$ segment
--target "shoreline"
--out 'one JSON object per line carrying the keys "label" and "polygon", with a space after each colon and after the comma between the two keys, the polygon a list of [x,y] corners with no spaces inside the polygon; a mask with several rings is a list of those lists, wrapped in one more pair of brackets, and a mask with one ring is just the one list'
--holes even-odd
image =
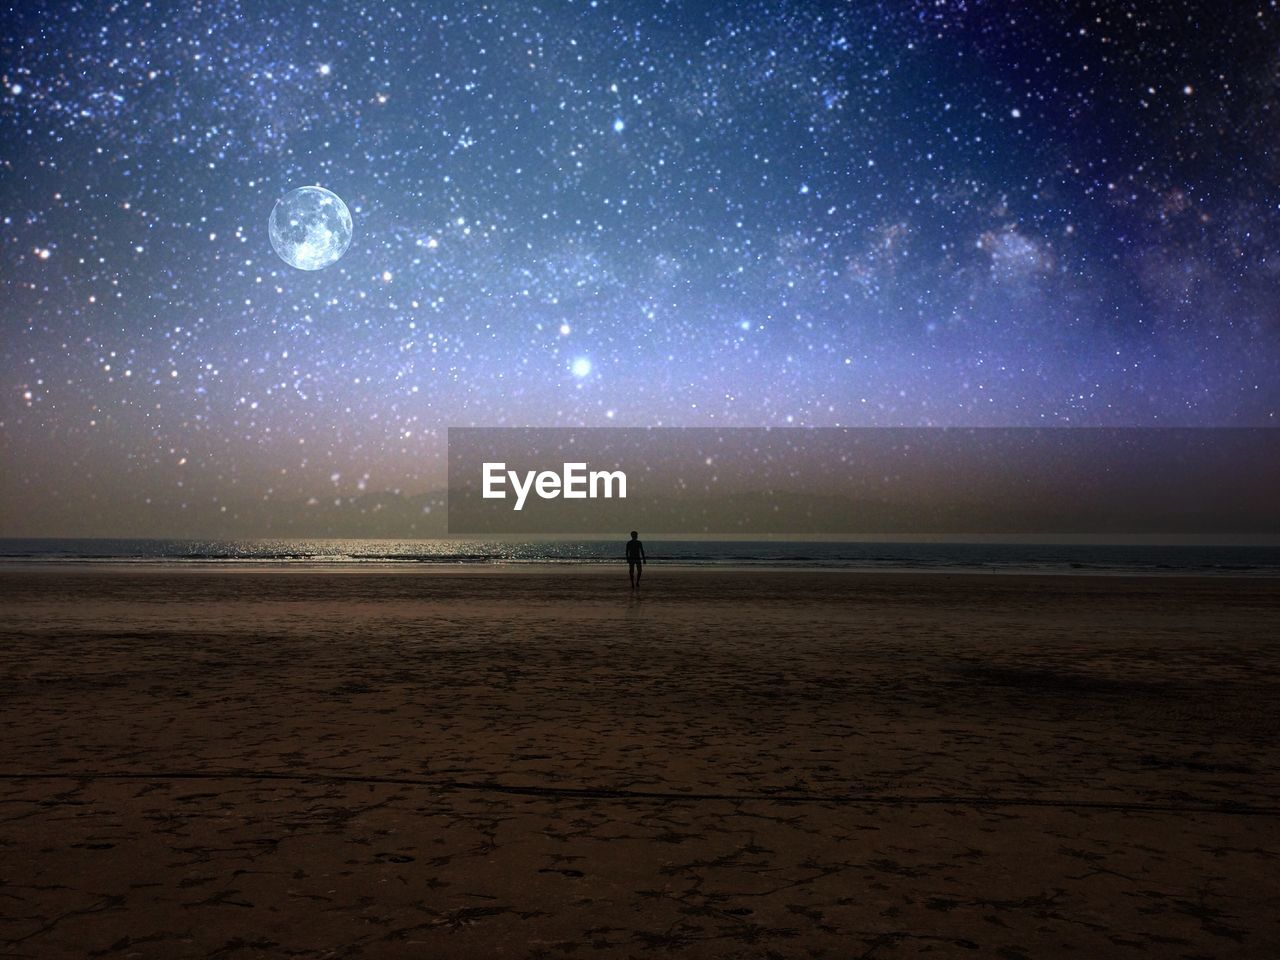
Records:
{"label": "shoreline", "polygon": [[[379,560],[272,560],[250,559],[186,560],[167,558],[48,559],[0,558],[0,572],[24,571],[136,571],[313,572],[387,574],[400,573],[437,573],[443,575],[543,575],[555,572],[615,577],[626,572],[626,561],[540,560],[535,561]],[[1222,581],[1227,580],[1270,581],[1280,579],[1280,571],[1228,570],[1209,572],[1202,570],[1141,570],[1106,568],[1081,568],[971,567],[949,568],[922,566],[817,566],[726,563],[687,563],[654,561],[646,566],[646,576],[653,570],[680,573],[741,575],[762,574],[800,575],[901,576],[1000,578],[1163,579]]]}

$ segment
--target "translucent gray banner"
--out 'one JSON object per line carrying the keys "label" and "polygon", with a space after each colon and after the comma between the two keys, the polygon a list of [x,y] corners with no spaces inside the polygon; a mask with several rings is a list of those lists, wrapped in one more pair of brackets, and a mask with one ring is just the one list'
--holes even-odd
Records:
{"label": "translucent gray banner", "polygon": [[1280,532],[1280,430],[1261,428],[815,428],[450,428],[448,529],[451,535],[614,535],[634,528],[674,535],[732,535],[1181,534],[1272,535]]}

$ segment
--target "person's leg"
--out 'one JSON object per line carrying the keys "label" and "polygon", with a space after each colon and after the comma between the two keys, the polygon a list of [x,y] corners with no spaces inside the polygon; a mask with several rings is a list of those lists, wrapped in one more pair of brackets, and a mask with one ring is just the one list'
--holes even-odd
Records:
{"label": "person's leg", "polygon": [[640,581],[643,569],[643,563],[637,563],[636,566],[635,586],[638,588]]}
{"label": "person's leg", "polygon": [[628,563],[629,573],[630,587],[635,588],[637,584],[637,576],[636,572],[637,568],[636,564],[630,562]]}

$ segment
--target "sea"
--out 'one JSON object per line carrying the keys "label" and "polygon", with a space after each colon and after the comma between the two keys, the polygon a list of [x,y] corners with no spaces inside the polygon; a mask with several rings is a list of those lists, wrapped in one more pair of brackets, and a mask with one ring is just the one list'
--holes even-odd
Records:
{"label": "sea", "polygon": [[[829,569],[876,571],[1024,573],[1107,575],[1187,575],[1280,577],[1280,545],[1183,545],[823,541],[671,540],[645,539],[645,549],[651,563],[710,568]],[[344,565],[465,565],[514,566],[534,564],[598,565],[622,562],[623,541],[569,540],[507,542],[455,539],[410,540],[306,539],[201,540],[169,539],[0,539],[0,564],[102,564],[323,566]]]}

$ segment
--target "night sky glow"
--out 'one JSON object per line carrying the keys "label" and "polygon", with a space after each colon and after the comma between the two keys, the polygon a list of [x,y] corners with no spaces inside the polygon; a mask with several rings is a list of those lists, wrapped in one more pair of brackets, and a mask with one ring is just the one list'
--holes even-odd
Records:
{"label": "night sky glow", "polygon": [[[1274,3],[665,3],[646,0],[531,3],[225,3],[12,4],[0,14],[0,184],[2,532],[77,533],[109,511],[119,528],[183,535],[188,517],[224,514],[247,502],[300,502],[441,487],[447,426],[1274,425],[1280,400],[1280,12]],[[266,228],[273,205],[290,190],[316,183],[349,205],[355,234],[345,257],[322,271],[297,271],[274,254]]]}

